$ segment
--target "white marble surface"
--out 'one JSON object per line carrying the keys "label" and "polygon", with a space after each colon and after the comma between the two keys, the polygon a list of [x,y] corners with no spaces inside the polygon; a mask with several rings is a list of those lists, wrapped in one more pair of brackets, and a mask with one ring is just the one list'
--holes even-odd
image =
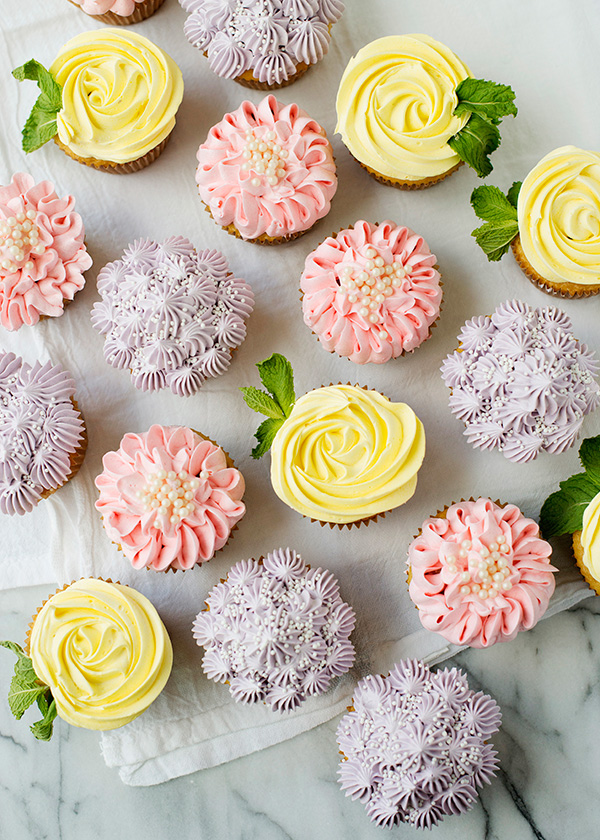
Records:
{"label": "white marble surface", "polygon": [[[134,840],[180,838],[223,840],[368,840],[430,836],[443,840],[597,840],[597,809],[600,804],[600,756],[596,736],[600,723],[600,599],[592,598],[541,623],[512,642],[483,651],[469,650],[453,661],[467,671],[472,687],[492,693],[503,708],[503,726],[494,739],[502,769],[471,812],[461,817],[449,817],[428,836],[403,826],[388,832],[371,825],[361,805],[344,797],[335,781],[338,760],[335,733],[337,719],[280,745],[218,767],[149,788],[129,788],[102,762],[96,733],[74,728],[58,721],[51,743],[35,742],[25,720],[14,721],[2,696],[0,708],[0,836],[6,840],[106,840],[114,838]],[[0,638],[21,639],[29,617],[47,593],[47,586],[0,592]],[[13,657],[0,651],[0,686],[7,686],[12,671]]]}

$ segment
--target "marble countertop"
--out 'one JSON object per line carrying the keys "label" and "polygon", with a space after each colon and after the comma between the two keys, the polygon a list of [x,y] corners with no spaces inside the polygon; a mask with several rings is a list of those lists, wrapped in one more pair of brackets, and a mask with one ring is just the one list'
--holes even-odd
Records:
{"label": "marble countertop", "polygon": [[[485,650],[468,650],[452,661],[467,672],[471,686],[494,695],[503,710],[503,726],[493,740],[501,761],[499,774],[483,793],[473,810],[462,817],[448,817],[429,836],[402,825],[389,833],[371,824],[361,804],[345,798],[335,781],[338,761],[335,733],[337,719],[284,743],[218,767],[148,788],[130,788],[121,783],[116,772],[106,767],[99,752],[98,733],[72,728],[59,720],[51,743],[35,742],[25,720],[14,721],[2,696],[0,703],[0,837],[15,840],[77,840],[119,838],[146,840],[150,826],[152,838],[190,837],[215,840],[325,840],[434,837],[446,840],[595,840],[599,836],[595,811],[600,799],[600,755],[594,739],[600,724],[600,599],[591,598],[576,607],[540,622],[533,630],[519,635],[515,641]],[[0,592],[0,638],[20,639],[31,615],[49,591],[46,586]],[[3,650],[0,654],[0,686],[8,686],[14,658]]]}

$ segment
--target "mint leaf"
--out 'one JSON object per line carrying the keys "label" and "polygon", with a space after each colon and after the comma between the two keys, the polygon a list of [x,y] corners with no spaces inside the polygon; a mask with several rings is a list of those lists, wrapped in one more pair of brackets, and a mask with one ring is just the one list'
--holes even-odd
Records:
{"label": "mint leaf", "polygon": [[8,700],[10,710],[16,718],[20,719],[25,711],[44,693],[49,691],[48,687],[39,681],[34,671],[31,659],[27,656],[19,645],[8,641],[0,641],[0,646],[5,647],[17,655],[14,672],[9,689]]}
{"label": "mint leaf", "polygon": [[480,79],[466,78],[457,86],[456,91],[459,103],[455,109],[454,114],[460,116],[469,112],[478,115],[484,119],[496,124],[506,115],[517,115],[517,109],[514,103],[515,93],[509,86]]}
{"label": "mint leaf", "polygon": [[270,448],[277,432],[283,424],[283,419],[276,419],[268,418],[261,423],[255,434],[258,444],[252,451],[252,457],[258,459],[264,455]]}
{"label": "mint leaf", "polygon": [[285,416],[282,409],[276,401],[267,393],[251,386],[240,388],[245,402],[250,408],[271,418],[284,420]]}
{"label": "mint leaf", "polygon": [[478,244],[485,253],[489,261],[498,261],[508,250],[512,241],[518,233],[518,225],[517,221],[509,221],[500,223],[487,223],[472,232]]}
{"label": "mint leaf", "polygon": [[272,356],[257,365],[262,383],[273,396],[281,407],[285,416],[289,416],[295,400],[293,372],[290,362],[281,354],[275,353]]}
{"label": "mint leaf", "polygon": [[30,728],[31,731],[38,740],[49,741],[53,732],[53,722],[57,715],[56,706],[54,699],[52,699],[49,705],[45,699],[47,709],[43,712],[43,719],[32,724]]}
{"label": "mint leaf", "polygon": [[19,660],[24,659],[30,659],[26,655],[22,647],[16,643],[9,641],[0,641],[0,647],[4,647],[10,650],[18,656]]}
{"label": "mint leaf", "polygon": [[583,441],[579,450],[579,458],[586,472],[587,477],[597,486],[597,492],[600,492],[600,435]]}
{"label": "mint leaf", "polygon": [[517,208],[518,197],[522,184],[521,180],[513,183],[507,193],[507,198],[514,208]]}
{"label": "mint leaf", "polygon": [[563,534],[571,534],[581,529],[585,510],[589,503],[599,491],[598,487],[584,472],[573,476],[560,483],[560,490],[548,497],[543,505],[540,516],[540,526],[544,537],[549,538]]}
{"label": "mint leaf", "polygon": [[471,203],[476,214],[481,219],[492,222],[496,222],[517,221],[517,214],[515,208],[501,190],[495,186],[487,185],[483,185],[473,190],[471,197]]}
{"label": "mint leaf", "polygon": [[26,79],[36,81],[41,92],[36,101],[22,131],[22,145],[25,152],[31,152],[43,145],[56,135],[57,129],[56,115],[62,108],[62,89],[51,74],[38,62],[33,59],[12,71],[14,77],[21,82]]}
{"label": "mint leaf", "polygon": [[480,177],[486,177],[493,169],[489,155],[500,146],[500,134],[497,127],[474,112],[464,127],[455,135],[449,139],[448,143],[460,158],[475,170]]}

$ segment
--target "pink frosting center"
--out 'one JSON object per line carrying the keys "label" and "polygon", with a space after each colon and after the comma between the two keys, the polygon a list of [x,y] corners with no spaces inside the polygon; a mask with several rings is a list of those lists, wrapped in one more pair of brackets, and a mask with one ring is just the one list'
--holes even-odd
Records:
{"label": "pink frosting center", "polygon": [[76,3],[81,6],[82,10],[88,14],[93,15],[101,15],[107,12],[111,12],[124,17],[132,14],[137,4],[144,2],[146,0],[75,0]]}
{"label": "pink frosting center", "polygon": [[307,257],[301,280],[304,319],[326,349],[360,364],[370,362],[381,363],[415,349],[429,336],[431,325],[439,315],[442,294],[439,273],[434,267],[436,259],[422,238],[409,229],[388,221],[378,225],[359,220],[352,229],[343,230],[335,237],[329,237]]}
{"label": "pink frosting center", "polygon": [[245,487],[243,477],[237,469],[228,468],[224,450],[185,427],[166,427],[154,425],[146,434],[126,434],[118,451],[107,453],[103,459],[104,470],[95,481],[101,495],[95,506],[102,513],[104,526],[110,538],[120,546],[135,568],[149,567],[159,571],[169,568],[186,569],[210,559],[227,541],[233,527],[245,514],[245,506],[241,501]]}
{"label": "pink frosting center", "polygon": [[481,498],[476,501],[454,504],[447,510],[446,518],[430,518],[424,523],[421,534],[410,544],[408,562],[411,572],[410,595],[417,607],[422,624],[428,629],[437,631],[454,644],[486,647],[498,641],[510,641],[520,630],[532,628],[545,611],[555,586],[554,576],[555,568],[549,564],[551,546],[539,537],[539,527],[534,521],[523,516],[516,506],[508,505],[503,508],[488,499]]}

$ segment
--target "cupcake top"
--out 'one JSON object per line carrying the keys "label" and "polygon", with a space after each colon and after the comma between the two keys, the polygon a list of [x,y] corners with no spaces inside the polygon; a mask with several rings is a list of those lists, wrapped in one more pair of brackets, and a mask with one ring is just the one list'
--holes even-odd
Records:
{"label": "cupcake top", "polygon": [[43,496],[65,483],[72,471],[71,457],[80,446],[84,436],[84,423],[73,403],[75,384],[70,374],[59,365],[36,362],[33,367],[12,353],[0,353],[0,512],[11,515],[29,513]]}
{"label": "cupcake top", "polygon": [[338,0],[227,0],[180,0],[181,5],[189,14],[183,29],[191,44],[207,54],[211,69],[218,75],[225,78],[237,78],[249,70],[258,81],[271,85],[283,83],[295,74],[297,65],[303,63],[309,65],[318,62],[326,53],[329,46],[331,25],[341,17],[345,5]]}
{"label": "cupcake top", "polygon": [[326,692],[333,678],[348,671],[354,660],[354,648],[349,638],[355,623],[354,611],[340,597],[338,584],[331,573],[320,568],[315,570],[306,565],[299,554],[289,548],[272,551],[262,560],[244,560],[233,566],[225,581],[212,588],[206,602],[208,609],[198,614],[193,626],[193,636],[206,649],[203,659],[203,670],[212,681],[229,683],[229,691],[235,700],[246,703],[262,701],[275,711],[290,711],[298,707],[305,698]]}
{"label": "cupcake top", "polygon": [[41,316],[54,317],[63,314],[65,300],[72,300],[76,292],[83,288],[85,281],[83,273],[93,264],[84,244],[84,227],[80,215],[74,212],[75,198],[69,195],[59,198],[51,181],[36,183],[28,173],[16,173],[9,186],[0,186],[0,323],[8,330],[17,330],[24,324],[32,325],[38,322]]}
{"label": "cupcake top", "polygon": [[172,646],[165,627],[155,609],[148,599],[130,587],[95,579],[82,579],[59,591],[44,604],[35,618],[30,632],[29,647],[32,665],[39,680],[49,687],[59,716],[72,725],[95,730],[113,729],[128,723],[144,711],[156,698],[166,684],[172,665]]}
{"label": "cupcake top", "polygon": [[246,321],[254,306],[252,289],[242,280],[231,276],[226,258],[216,250],[196,251],[191,242],[183,237],[171,237],[160,243],[145,239],[135,241],[124,253],[122,258],[105,266],[98,275],[98,289],[103,299],[93,306],[92,324],[105,338],[104,357],[113,367],[130,370],[133,383],[138,389],[153,391],[168,387],[176,395],[189,396],[197,391],[205,379],[223,374],[230,365],[232,351],[242,343],[246,334]]}
{"label": "cupcake top", "polygon": [[83,11],[90,15],[102,15],[109,12],[125,17],[130,15],[135,11],[136,5],[147,1],[145,0],[73,0],[73,2],[81,7]]}
{"label": "cupcake top", "polygon": [[423,239],[408,228],[386,221],[380,225],[358,220],[354,226],[328,238],[307,256],[302,281],[304,322],[315,332],[324,348],[359,364],[370,362],[381,363],[418,347],[429,335],[431,326],[439,314],[442,295],[439,272],[434,268],[436,260]]}
{"label": "cupcake top", "polygon": [[295,104],[285,106],[269,94],[257,106],[247,100],[210,129],[207,139],[198,150],[196,179],[200,196],[218,224],[225,227],[232,224],[244,239],[254,239],[263,235],[274,238],[286,237],[306,230],[329,212],[331,200],[337,189],[336,170],[331,147],[322,127]]}
{"label": "cupcake top", "polygon": [[[175,115],[183,97],[183,81],[181,72],[173,60],[162,50],[146,38],[134,32],[105,28],[79,34],[64,44],[48,71],[33,59],[13,72],[17,79],[35,79],[46,94],[44,130],[36,130],[36,120],[29,119],[23,131],[23,147],[27,152],[36,149],[55,136],[74,156],[118,164],[127,163],[142,157],[159,145],[170,133],[175,124]],[[40,108],[38,99],[31,117]]]}
{"label": "cupcake top", "polygon": [[549,563],[552,547],[540,538],[538,524],[525,517],[515,505],[502,506],[486,498],[451,505],[444,514],[427,519],[409,548],[408,563],[410,574],[409,593],[419,612],[419,618],[425,628],[439,633],[451,643],[479,648],[514,639],[518,632],[532,628],[545,612],[555,587],[554,574],[557,570]]}
{"label": "cupcake top", "polygon": [[242,501],[245,485],[242,474],[229,463],[226,455],[220,447],[188,428],[153,425],[146,434],[125,434],[117,451],[108,452],[103,458],[104,469],[95,482],[100,494],[95,506],[102,513],[104,529],[136,569],[151,568],[157,571],[188,569],[211,559],[226,543],[235,525],[245,514],[245,506]]}
{"label": "cupcake top", "polygon": [[573,337],[571,319],[556,307],[535,308],[521,301],[513,300],[499,305],[491,316],[478,316],[466,322],[459,336],[460,348],[448,357],[442,367],[443,380],[452,390],[450,405],[453,413],[465,423],[465,435],[476,448],[500,450],[509,460],[522,463],[532,460],[542,451],[557,453],[567,450],[578,436],[585,415],[597,407],[600,400],[600,389],[597,381],[598,363],[595,354]]}
{"label": "cupcake top", "polygon": [[474,805],[480,787],[492,780],[498,765],[496,754],[488,740],[500,727],[501,713],[496,702],[488,695],[470,690],[465,675],[456,668],[433,672],[424,664],[415,660],[402,660],[387,677],[369,676],[359,682],[353,698],[353,710],[343,717],[337,729],[337,738],[343,757],[339,771],[341,788],[350,796],[363,802],[372,821],[381,826],[390,828],[403,822],[417,828],[431,828],[447,815],[464,813]]}

